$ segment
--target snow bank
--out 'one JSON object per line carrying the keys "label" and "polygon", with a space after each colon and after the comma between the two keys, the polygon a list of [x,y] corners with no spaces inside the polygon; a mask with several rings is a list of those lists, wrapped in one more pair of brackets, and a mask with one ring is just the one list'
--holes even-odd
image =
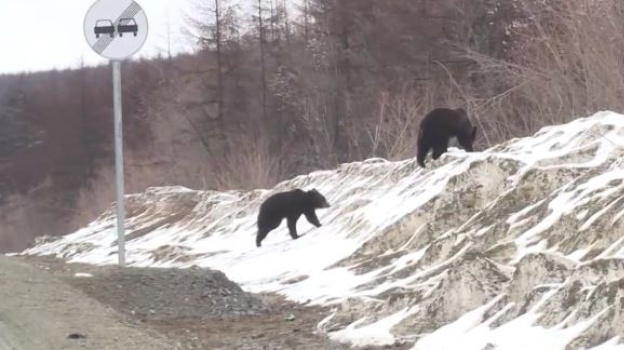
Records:
{"label": "snow bank", "polygon": [[[247,192],[205,192],[176,187],[151,189],[144,193],[128,196],[127,262],[134,266],[187,267],[195,265],[219,269],[250,292],[277,292],[295,301],[330,306],[336,310],[318,326],[335,339],[359,345],[374,344],[383,345],[401,341],[414,342],[414,350],[437,349],[621,349],[620,338],[624,333],[624,181],[624,115],[602,111],[590,117],[543,129],[530,138],[514,139],[482,152],[468,153],[454,149],[421,170],[413,160],[390,162],[380,159],[342,165],[338,170],[316,172],[286,181],[272,189]],[[333,206],[317,212],[323,227],[316,229],[302,218],[298,226],[302,239],[292,241],[284,225],[270,234],[260,249],[255,247],[255,220],[260,203],[270,194],[295,188],[317,188]],[[88,226],[59,240],[45,240],[22,254],[53,255],[75,262],[110,264],[117,263],[113,208]]]}

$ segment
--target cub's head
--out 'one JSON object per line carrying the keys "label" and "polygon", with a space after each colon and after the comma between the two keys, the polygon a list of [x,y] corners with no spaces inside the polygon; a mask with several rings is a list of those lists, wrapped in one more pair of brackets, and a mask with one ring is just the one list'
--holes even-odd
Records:
{"label": "cub's head", "polygon": [[471,124],[468,118],[467,112],[461,108],[454,109],[455,110],[463,121],[464,128],[458,133],[457,137],[458,141],[462,148],[469,152],[473,152],[473,145],[476,138],[477,128]]}
{"label": "cub's head", "polygon": [[307,191],[307,194],[314,208],[329,208],[330,206],[325,197],[321,194],[315,189],[311,189],[313,190]]}

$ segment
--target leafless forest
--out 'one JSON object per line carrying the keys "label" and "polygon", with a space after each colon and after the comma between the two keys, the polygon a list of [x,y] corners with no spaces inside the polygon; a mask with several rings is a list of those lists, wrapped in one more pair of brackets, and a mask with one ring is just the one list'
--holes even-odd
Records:
{"label": "leafless forest", "polygon": [[[198,189],[246,189],[270,186],[283,179],[313,170],[335,167],[338,163],[380,157],[395,160],[414,157],[418,122],[425,112],[436,106],[464,106],[479,129],[478,146],[480,150],[510,138],[528,135],[545,125],[560,123],[604,109],[624,111],[624,1],[612,0],[301,0],[296,9],[284,6],[286,0],[254,0],[255,16],[244,15],[232,0],[197,0],[197,10],[188,18],[185,33],[197,43],[196,53],[170,57],[166,51],[158,59],[127,62],[123,65],[124,114],[127,191],[134,192],[157,185],[180,185]],[[109,66],[0,76],[0,252],[24,248],[40,235],[68,233],[93,219],[114,200],[111,76]]]}

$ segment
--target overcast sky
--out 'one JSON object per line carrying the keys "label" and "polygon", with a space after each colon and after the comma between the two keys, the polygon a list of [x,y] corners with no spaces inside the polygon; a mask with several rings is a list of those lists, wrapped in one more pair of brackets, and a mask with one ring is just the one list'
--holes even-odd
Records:
{"label": "overcast sky", "polygon": [[[91,0],[0,0],[0,42],[3,46],[0,50],[0,73],[11,73],[46,70],[57,68],[61,69],[78,66],[82,57],[87,65],[107,62],[95,53],[86,43],[83,32],[83,20],[86,12],[95,1]],[[147,41],[137,56],[152,56],[161,51],[166,52],[167,43],[168,21],[170,22],[172,50],[176,52],[189,49],[191,42],[180,33],[183,6],[188,6],[186,0],[137,0],[146,13],[150,27]]]}

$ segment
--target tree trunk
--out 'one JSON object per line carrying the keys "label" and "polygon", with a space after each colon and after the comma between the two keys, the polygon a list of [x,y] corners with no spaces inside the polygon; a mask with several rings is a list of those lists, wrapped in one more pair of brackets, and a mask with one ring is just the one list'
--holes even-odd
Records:
{"label": "tree trunk", "polygon": [[265,33],[263,21],[262,6],[262,0],[257,0],[258,4],[259,38],[260,50],[261,72],[262,96],[262,116],[265,123],[267,119],[267,92],[266,73],[265,50]]}
{"label": "tree trunk", "polygon": [[219,138],[222,144],[221,147],[223,158],[227,157],[228,151],[228,145],[225,127],[224,115],[223,90],[222,44],[222,26],[220,8],[220,0],[214,0],[215,10],[215,32],[217,67],[217,123]]}

